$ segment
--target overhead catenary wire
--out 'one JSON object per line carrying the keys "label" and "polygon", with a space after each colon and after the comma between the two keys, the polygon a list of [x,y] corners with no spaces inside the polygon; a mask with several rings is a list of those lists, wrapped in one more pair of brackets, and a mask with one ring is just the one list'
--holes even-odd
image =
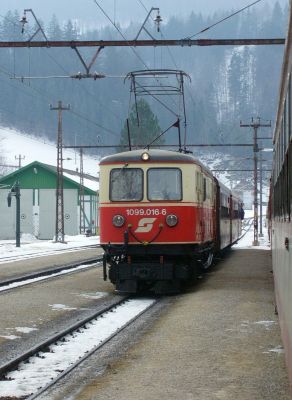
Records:
{"label": "overhead catenary wire", "polygon": [[[97,1],[98,0],[93,0],[93,1],[97,6],[103,14],[110,22],[115,28],[126,42],[129,44],[129,42],[128,40],[123,33],[110,17],[100,5]],[[133,46],[129,46],[136,56],[144,66],[148,71],[149,69],[149,68],[137,51],[135,49]],[[164,106],[165,108],[165,104],[162,102],[161,102]],[[156,81],[161,85],[158,80]],[[174,102],[175,106],[177,105]],[[151,94],[150,95],[153,97]],[[173,102],[173,99],[172,100]]]}
{"label": "overhead catenary wire", "polygon": [[[180,69],[177,64],[173,55],[169,47],[170,46],[166,46],[168,52],[171,60],[173,63],[176,69],[178,70]],[[187,134],[186,128],[187,130],[186,113],[185,102],[183,102],[185,120],[184,125],[185,130],[184,141],[184,147],[186,147],[186,132]],[[189,95],[194,107],[196,107],[195,101],[192,95],[190,88],[186,85],[186,88],[189,94]],[[149,13],[149,11],[142,1],[143,0],[137,0],[147,13]],[[165,40],[165,37],[162,31],[162,29],[160,26],[160,33],[161,37]],[[152,20],[154,20],[152,16]]]}
{"label": "overhead catenary wire", "polygon": [[[75,115],[84,120],[102,129],[115,136],[119,137],[120,136],[116,133],[92,120],[88,117],[83,115],[80,113],[75,113]],[[97,105],[102,107],[104,109],[109,112],[113,115],[121,122],[122,122],[121,118],[116,115],[112,110],[110,110],[101,103],[98,103],[92,93],[91,93],[86,89],[82,86],[81,85],[82,90],[86,93],[90,95],[95,100]],[[66,73],[68,73],[64,67],[47,51],[50,49],[45,49],[45,54],[54,62]],[[7,17],[0,14],[0,17],[7,20],[9,22],[15,27],[20,27],[13,20]],[[40,95],[42,95],[42,91],[39,90],[32,86],[33,85],[28,84],[26,86],[35,91]],[[15,70],[14,68],[14,73],[12,76],[6,69],[5,73],[3,69],[1,71],[11,78],[15,78]],[[10,85],[13,87],[17,89],[17,87],[13,85]],[[24,83],[23,80],[22,83]],[[73,110],[70,111],[73,112]]]}
{"label": "overhead catenary wire", "polygon": [[[172,61],[176,69],[178,70],[180,69],[177,64],[173,55],[169,47],[170,46],[166,46],[167,50]],[[142,1],[141,0],[137,0],[147,13],[148,15],[149,11]],[[162,31],[161,25],[160,27],[160,34],[162,38],[163,39],[165,40],[166,39]],[[154,21],[153,17],[151,15],[152,20]],[[162,64],[161,67],[162,69]]]}
{"label": "overhead catenary wire", "polygon": [[[95,125],[118,137],[119,137],[119,135],[104,127],[97,123],[96,123],[88,118],[79,113],[75,113],[76,116],[94,124]],[[109,20],[112,24],[118,31],[124,39],[125,40],[127,41],[126,37],[125,37],[121,31],[97,2],[94,0],[94,1],[99,8],[100,8],[103,13]],[[145,67],[145,68],[149,70],[148,66],[146,64],[140,55],[136,52],[134,48],[131,47],[132,50],[142,63]],[[49,56],[50,58],[55,61],[57,65],[62,68],[63,72],[64,71],[66,70],[50,55]],[[159,101],[169,112],[170,108],[167,106],[161,101]],[[10,22],[17,26],[14,21],[11,20]],[[69,112],[73,112],[72,108]],[[36,90],[35,88],[32,89]],[[175,114],[174,112],[171,113]],[[4,17],[2,18],[7,18],[5,17]]]}
{"label": "overhead catenary wire", "polygon": [[[99,107],[103,107],[102,108],[116,117],[116,119],[122,122],[121,118],[115,113],[111,110],[104,106],[102,102],[97,102],[97,101],[93,94],[83,86],[80,86],[82,91],[91,96]],[[53,61],[69,76],[63,77],[66,78],[71,77],[68,71],[48,52],[50,51],[45,51],[46,55],[52,59],[52,61]],[[49,49],[44,49],[47,50]]]}
{"label": "overhead catenary wire", "polygon": [[147,91],[146,87],[140,84],[136,81],[136,85],[138,86],[149,95],[154,98],[157,102],[164,106],[167,110],[175,116],[178,117],[178,114],[176,113],[171,109],[167,106],[159,99],[148,90]]}
{"label": "overhead catenary wire", "polygon": [[[74,109],[70,109],[68,112],[87,122],[91,123],[91,124],[100,128],[107,132],[116,137],[120,137],[120,135],[113,131],[92,120],[88,117],[80,112],[74,111]],[[36,88],[31,85],[28,85],[24,82],[22,82],[24,86],[25,86],[34,92],[36,92],[30,94],[25,92],[19,88],[13,85],[16,89],[21,91],[32,97],[42,98],[46,103],[46,104],[50,103],[49,97],[52,97],[49,94]],[[4,69],[4,67],[0,65],[0,72],[13,79],[13,75],[11,73]]]}
{"label": "overhead catenary wire", "polygon": [[189,40],[205,32],[218,25],[227,20],[240,13],[258,3],[262,1],[263,0],[257,0],[252,3],[251,3],[237,11],[227,16],[207,27],[192,35],[182,39],[183,40]]}

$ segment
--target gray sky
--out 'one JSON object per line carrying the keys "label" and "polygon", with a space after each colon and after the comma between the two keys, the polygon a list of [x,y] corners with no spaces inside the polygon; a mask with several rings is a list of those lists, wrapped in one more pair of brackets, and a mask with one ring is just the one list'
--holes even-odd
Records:
{"label": "gray sky", "polygon": [[[146,14],[145,10],[140,3],[143,3],[148,10],[152,7],[159,7],[161,16],[166,19],[173,15],[185,17],[192,11],[196,13],[212,13],[218,10],[228,10],[232,9],[237,10],[253,2],[253,0],[97,0],[109,15],[118,22],[125,24],[131,20],[136,21],[144,21]],[[21,14],[25,8],[32,8],[37,17],[47,22],[55,12],[60,22],[72,19],[80,21],[82,25],[91,27],[108,24],[108,22],[96,5],[93,0],[1,0],[0,9],[0,15],[4,15],[10,9],[17,9]],[[273,5],[277,0],[263,0],[252,7],[262,7],[268,4]],[[279,0],[280,4],[285,4],[287,0]]]}

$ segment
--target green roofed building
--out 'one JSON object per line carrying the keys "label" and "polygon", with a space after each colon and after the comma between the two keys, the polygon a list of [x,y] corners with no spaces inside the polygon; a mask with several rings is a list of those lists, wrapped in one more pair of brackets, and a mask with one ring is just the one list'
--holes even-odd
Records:
{"label": "green roofed building", "polygon": [[[56,167],[50,165],[35,161],[23,167],[12,173],[0,178],[0,213],[1,217],[0,232],[0,239],[11,239],[15,238],[16,217],[16,199],[12,197],[11,207],[8,207],[7,198],[9,192],[12,186],[18,181],[20,188],[20,204],[21,224],[20,229],[22,234],[31,234],[40,239],[53,239],[55,234],[56,208],[56,193],[57,171]],[[98,225],[98,178],[85,174],[83,176],[83,187],[81,191],[84,195],[80,196],[80,174],[77,172],[63,169],[64,203],[64,234],[70,236],[82,233],[87,233],[96,234],[96,230]],[[80,198],[84,200],[80,207]]]}

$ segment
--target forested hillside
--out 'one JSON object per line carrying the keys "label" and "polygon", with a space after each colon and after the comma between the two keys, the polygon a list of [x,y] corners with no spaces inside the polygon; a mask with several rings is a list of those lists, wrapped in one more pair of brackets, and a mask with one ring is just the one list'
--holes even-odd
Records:
{"label": "forested hillside", "polygon": [[[186,82],[187,137],[189,143],[243,142],[251,139],[245,130],[239,128],[240,119],[249,121],[252,116],[260,116],[264,119],[274,119],[283,51],[283,46],[240,47],[136,48],[104,48],[98,57],[93,69],[109,77],[102,79],[92,79],[74,80],[66,78],[46,78],[50,76],[65,76],[85,71],[73,49],[0,49],[0,125],[14,128],[40,136],[46,136],[52,139],[56,137],[57,113],[49,110],[49,104],[56,105],[59,99],[65,104],[70,103],[72,109],[64,114],[64,144],[118,144],[132,103],[128,83],[122,78],[130,71],[151,68],[162,68],[181,69],[190,75],[192,82]],[[228,20],[196,38],[265,38],[285,36],[288,12],[276,2],[273,9],[267,8],[256,11],[251,9]],[[157,38],[178,39],[191,36],[229,14],[232,10],[225,14],[217,14],[207,17],[192,13],[186,21],[175,18],[163,22],[159,34],[149,22],[148,30]],[[62,25],[54,15],[50,23],[43,26],[49,40],[100,39],[123,39],[112,25],[99,30],[82,32],[70,21]],[[21,17],[16,11],[11,11],[0,19],[0,40],[27,40],[35,30],[32,19],[22,35],[19,21]],[[165,130],[174,120],[174,116],[156,104],[153,99],[147,98],[151,109],[158,118],[160,129]],[[141,25],[133,23],[128,26],[119,28],[129,40],[135,37]],[[79,49],[89,64],[95,49]],[[178,133],[169,131],[164,143],[176,143]],[[18,76],[44,77],[40,79],[10,79]],[[173,108],[179,104],[176,99],[170,99]]]}

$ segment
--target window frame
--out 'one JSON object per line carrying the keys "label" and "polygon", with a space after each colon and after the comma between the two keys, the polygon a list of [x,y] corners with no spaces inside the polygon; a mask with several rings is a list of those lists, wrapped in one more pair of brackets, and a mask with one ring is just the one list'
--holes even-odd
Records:
{"label": "window frame", "polygon": [[[153,202],[181,202],[183,199],[183,187],[182,176],[182,172],[181,168],[175,167],[151,167],[147,169],[147,176],[146,180],[147,184],[147,200]],[[172,200],[168,199],[164,199],[160,200],[152,199],[149,197],[149,171],[151,171],[152,170],[175,170],[179,171],[179,175],[181,194],[180,192],[181,196],[180,199],[176,199]]]}
{"label": "window frame", "polygon": [[[139,202],[143,201],[144,197],[144,170],[141,168],[136,168],[128,167],[126,168],[122,167],[120,168],[113,168],[110,170],[109,179],[109,201],[114,202],[122,203],[135,202]],[[112,175],[113,171],[119,170],[122,171],[123,169],[124,168],[125,171],[132,170],[138,170],[142,172],[142,180],[141,182],[142,186],[142,190],[141,197],[138,201],[137,199],[131,200],[113,200],[112,197]]]}

